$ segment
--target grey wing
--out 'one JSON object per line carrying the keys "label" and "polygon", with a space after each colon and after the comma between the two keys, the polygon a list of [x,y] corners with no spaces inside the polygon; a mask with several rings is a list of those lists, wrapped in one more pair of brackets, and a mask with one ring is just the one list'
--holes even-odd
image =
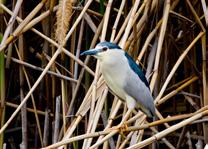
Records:
{"label": "grey wing", "polygon": [[126,79],[126,82],[124,88],[125,92],[132,97],[137,101],[138,105],[142,111],[146,114],[148,115],[146,116],[153,117],[155,114],[155,108],[153,100],[153,98],[149,89],[139,78],[136,74],[132,73],[130,73]]}

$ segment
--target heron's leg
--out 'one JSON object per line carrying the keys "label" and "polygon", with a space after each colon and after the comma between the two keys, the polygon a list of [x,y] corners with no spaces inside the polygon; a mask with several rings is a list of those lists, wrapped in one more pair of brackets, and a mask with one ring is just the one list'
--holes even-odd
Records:
{"label": "heron's leg", "polygon": [[132,112],[133,111],[132,107],[131,110],[129,107],[128,109],[122,120],[119,125],[123,125],[125,122],[125,120],[126,122]]}
{"label": "heron's leg", "polygon": [[119,130],[119,132],[123,132],[126,128],[127,129],[128,126],[127,126],[126,122],[129,117],[131,114],[133,110],[132,108],[130,109],[128,109],[126,113],[119,124],[118,125],[111,128],[113,130]]}
{"label": "heron's leg", "polygon": [[[125,123],[133,111],[133,110],[136,106],[137,104],[135,100],[130,96],[127,94],[126,95],[126,102],[128,109],[122,120],[118,126],[118,127],[122,128],[122,126],[126,126],[128,125],[126,124]],[[123,127],[125,128],[127,127]]]}
{"label": "heron's leg", "polygon": [[133,111],[132,107],[130,110],[128,107],[128,109],[122,120],[118,126],[119,132],[119,133],[121,136],[121,137],[125,139],[126,138],[126,134],[125,136],[124,132],[128,127],[127,123],[126,122],[129,118],[131,114]]}

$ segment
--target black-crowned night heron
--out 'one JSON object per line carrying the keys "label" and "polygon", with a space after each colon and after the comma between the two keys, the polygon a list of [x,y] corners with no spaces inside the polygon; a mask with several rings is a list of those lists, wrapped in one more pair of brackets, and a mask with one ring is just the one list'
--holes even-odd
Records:
{"label": "black-crowned night heron", "polygon": [[137,107],[142,111],[149,117],[153,117],[155,114],[155,108],[152,95],[151,94],[149,87],[149,85],[145,77],[145,76],[140,68],[130,56],[117,45],[113,43],[107,42],[102,42],[98,44],[97,44],[95,48],[93,49],[88,50],[82,53],[81,55],[91,55],[100,60],[100,69],[105,81],[107,85],[121,100],[126,101],[128,109],[131,111],[136,107]]}

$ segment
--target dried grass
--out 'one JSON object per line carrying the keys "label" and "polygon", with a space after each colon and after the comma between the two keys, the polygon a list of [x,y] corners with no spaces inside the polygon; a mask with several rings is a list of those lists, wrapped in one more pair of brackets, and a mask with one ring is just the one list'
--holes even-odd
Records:
{"label": "dried grass", "polygon": [[[61,0],[56,7],[53,0],[50,5],[44,0],[38,4],[22,19],[16,16],[16,11],[12,12],[4,4],[0,4],[0,8],[4,10],[4,19],[0,21],[3,33],[7,30],[1,43],[0,50],[4,52],[8,63],[6,73],[11,74],[6,76],[5,86],[9,86],[8,90],[1,90],[0,95],[7,95],[6,99],[1,99],[1,106],[0,113],[2,122],[0,131],[1,137],[0,145],[15,137],[2,136],[14,126],[13,122],[17,119],[18,114],[22,108],[29,116],[23,119],[30,123],[25,130],[31,130],[31,138],[23,141],[22,147],[27,147],[64,148],[68,146],[75,148],[91,149],[100,147],[105,148],[141,148],[153,144],[157,141],[159,148],[165,147],[174,148],[176,143],[178,148],[186,147],[185,141],[187,136],[189,147],[197,142],[192,136],[200,135],[204,140],[198,139],[198,142],[208,143],[208,126],[205,118],[208,114],[207,59],[206,27],[207,23],[207,5],[204,0],[188,1],[172,1],[168,0],[160,1],[136,0],[132,3],[125,0],[119,1],[110,0],[106,2],[89,0],[84,3],[80,3],[70,0]],[[110,93],[99,71],[99,63],[89,57],[79,58],[80,51],[94,47],[98,41],[110,41],[118,44],[133,56],[146,72],[155,99],[156,111],[158,118],[151,123],[141,111],[128,111],[126,105],[119,100]],[[34,57],[29,59],[32,54],[26,49],[21,47],[16,40],[20,40],[37,54],[38,60]],[[16,28],[13,24],[6,27],[8,15],[19,23]],[[127,127],[122,130],[115,126],[119,126],[125,119]],[[11,90],[10,83],[21,87],[21,92],[17,89]],[[22,101],[15,101],[11,95],[12,91],[16,98],[21,94]],[[17,50],[18,56],[10,50],[6,50],[8,46]],[[18,66],[20,74],[13,75],[16,69],[12,66]],[[34,42],[39,42],[40,45],[48,43],[48,50]],[[42,69],[31,61],[42,62]],[[45,34],[43,24],[52,31]],[[184,126],[191,128],[186,136]],[[44,125],[50,127],[43,135]],[[16,108],[13,114],[7,112],[12,108]],[[48,6],[49,10],[44,10],[42,6]],[[5,107],[7,107],[5,118],[3,112]],[[21,132],[13,131],[14,136]],[[173,133],[174,140],[168,136]],[[103,10],[105,5],[104,15],[100,14]],[[55,30],[52,24],[56,24],[57,28]],[[48,19],[48,23],[40,23]],[[61,104],[57,100],[61,96]],[[37,126],[37,130],[29,125]],[[32,74],[35,70],[42,71]],[[11,142],[6,145],[15,145]],[[21,122],[17,127],[22,127]],[[46,135],[51,130],[50,136]],[[19,85],[17,78],[21,80]],[[20,2],[15,5],[21,6]],[[43,112],[48,110],[52,113]],[[179,138],[176,132],[180,133]],[[31,142],[32,138],[37,139]],[[100,5],[100,10],[96,7]],[[7,35],[9,30],[11,34]],[[28,132],[24,131],[26,136]],[[47,143],[53,141],[53,144]],[[56,12],[56,20],[54,12]],[[23,106],[27,103],[27,107]],[[14,31],[11,31],[12,26]]]}

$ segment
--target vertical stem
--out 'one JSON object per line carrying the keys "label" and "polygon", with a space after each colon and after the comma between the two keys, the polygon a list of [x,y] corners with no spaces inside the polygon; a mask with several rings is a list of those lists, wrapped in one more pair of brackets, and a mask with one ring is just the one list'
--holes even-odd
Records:
{"label": "vertical stem", "polygon": [[111,37],[110,41],[113,42],[115,38],[116,30],[117,27],[121,16],[121,14],[125,5],[126,1],[127,0],[122,0],[119,10],[118,14],[117,15],[116,19],[113,26],[112,31]]}
{"label": "vertical stem", "polygon": [[103,28],[101,36],[101,41],[105,41],[105,39],[107,31],[108,24],[110,12],[113,0],[109,0],[107,5],[106,10],[104,17],[104,21]]}
{"label": "vertical stem", "polygon": [[[4,51],[1,51],[0,54],[0,102],[1,100],[0,107],[0,111],[1,125],[0,124],[1,128],[4,124],[5,118],[5,75],[4,60]],[[2,133],[0,136],[0,147],[2,147],[4,142],[3,143],[4,138],[4,134]],[[3,37],[1,33],[0,36],[0,42],[1,42]]]}
{"label": "vertical stem", "polygon": [[163,43],[166,30],[169,13],[170,7],[170,0],[166,0],[165,2],[164,9],[163,21],[161,26],[160,35],[159,37],[157,51],[155,61],[154,69],[154,73],[152,77],[151,84],[150,82],[150,87],[151,91],[153,90],[158,76],[159,63],[161,54],[162,48]]}
{"label": "vertical stem", "polygon": [[[21,109],[21,113],[22,129],[22,140],[21,147],[25,149],[27,149],[28,148],[27,141],[28,143],[27,138],[28,138],[27,131],[27,116],[26,105],[25,103]],[[23,88],[24,84],[24,77],[23,68],[21,65],[19,68],[20,85],[20,96],[21,102],[24,98],[24,92]],[[20,55],[20,58],[21,56],[23,61],[24,59],[24,46],[23,35],[20,35],[18,39],[18,47]],[[21,18],[23,17],[22,10],[23,9],[20,9],[19,14]]]}
{"label": "vertical stem", "polygon": [[138,8],[140,1],[141,0],[136,0],[133,6],[132,11],[130,15],[130,18],[128,23],[124,34],[122,38],[121,45],[120,45],[123,49],[125,44],[125,43],[127,39],[131,29],[133,25],[134,16],[135,16],[137,8]]}
{"label": "vertical stem", "polygon": [[[206,61],[207,63],[206,58],[206,35],[207,34],[203,35],[201,39],[202,45],[202,73],[203,89],[203,96],[204,106],[208,105],[208,93],[207,78],[208,72],[207,74]],[[204,138],[206,145],[208,142],[208,123],[206,122],[204,123],[203,124]]]}
{"label": "vertical stem", "polygon": [[54,130],[53,143],[56,143],[58,140],[59,131],[60,119],[60,110],[61,100],[59,95],[56,99],[56,103],[55,116],[55,123]]}
{"label": "vertical stem", "polygon": [[49,114],[50,111],[47,109],[46,108],[45,115],[44,126],[43,141],[43,145],[44,147],[48,145],[49,131],[49,117],[50,119]]}
{"label": "vertical stem", "polygon": [[64,83],[67,83],[63,80],[61,80],[61,84],[62,94],[62,109],[63,121],[63,125],[64,135],[66,131],[66,112],[65,108],[66,98],[66,84]]}

